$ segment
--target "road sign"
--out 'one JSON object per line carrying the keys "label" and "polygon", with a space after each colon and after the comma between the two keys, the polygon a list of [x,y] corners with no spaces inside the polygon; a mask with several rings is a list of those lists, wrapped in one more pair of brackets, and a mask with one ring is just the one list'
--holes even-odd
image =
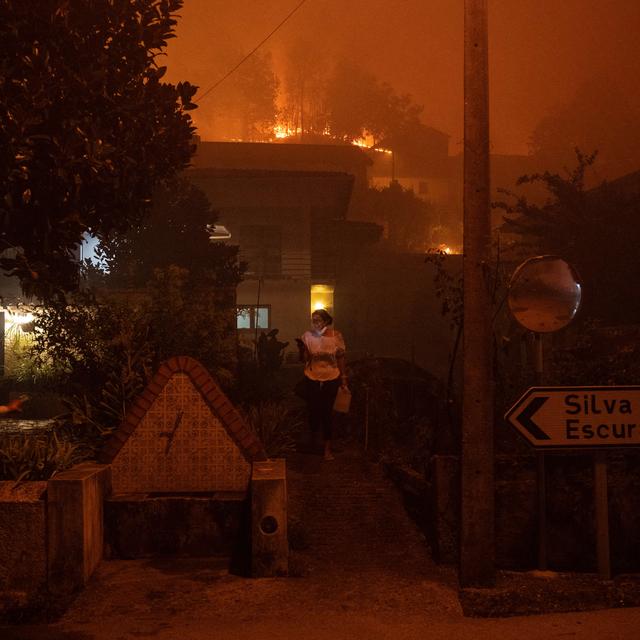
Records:
{"label": "road sign", "polygon": [[505,419],[509,422],[535,447],[544,449],[563,448],[593,448],[631,446],[640,446],[640,386],[587,386],[583,387],[531,387],[505,415]]}

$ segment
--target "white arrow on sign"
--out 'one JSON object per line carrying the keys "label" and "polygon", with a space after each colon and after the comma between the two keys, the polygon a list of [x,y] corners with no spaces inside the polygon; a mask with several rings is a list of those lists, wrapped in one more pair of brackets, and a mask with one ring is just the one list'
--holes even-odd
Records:
{"label": "white arrow on sign", "polygon": [[568,448],[640,446],[640,386],[587,386],[583,387],[532,387],[505,413],[505,417],[533,446],[541,448]]}

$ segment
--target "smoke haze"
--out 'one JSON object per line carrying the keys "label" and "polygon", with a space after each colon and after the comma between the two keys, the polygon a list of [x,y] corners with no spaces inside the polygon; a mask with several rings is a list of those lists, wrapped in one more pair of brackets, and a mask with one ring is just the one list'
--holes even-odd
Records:
{"label": "smoke haze", "polygon": [[[628,0],[489,0],[492,150],[496,153],[528,154],[532,134],[540,120],[571,100],[586,81],[597,88],[599,78],[606,78],[619,88],[619,95],[602,118],[632,120],[640,92],[636,81],[640,26],[640,1]],[[399,93],[408,93],[423,107],[422,122],[450,134],[450,153],[461,152],[463,105],[462,67],[463,63],[463,0],[309,0],[264,47],[273,54],[276,73],[282,78],[285,51],[296,42],[301,42],[328,64],[345,56],[392,86]],[[172,81],[188,79],[206,90],[272,30],[297,3],[291,0],[186,0],[178,27],[178,37],[169,48],[169,76]],[[193,116],[206,139],[206,117],[216,101],[216,91],[204,99]]]}

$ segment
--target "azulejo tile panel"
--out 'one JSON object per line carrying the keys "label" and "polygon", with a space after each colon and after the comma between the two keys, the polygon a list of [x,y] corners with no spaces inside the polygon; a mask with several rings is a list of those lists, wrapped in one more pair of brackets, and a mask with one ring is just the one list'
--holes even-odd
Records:
{"label": "azulejo tile panel", "polygon": [[250,475],[250,465],[228,433],[222,423],[205,402],[203,397],[186,373],[179,372],[173,374],[112,462],[112,480],[114,493],[226,491],[247,491]]}

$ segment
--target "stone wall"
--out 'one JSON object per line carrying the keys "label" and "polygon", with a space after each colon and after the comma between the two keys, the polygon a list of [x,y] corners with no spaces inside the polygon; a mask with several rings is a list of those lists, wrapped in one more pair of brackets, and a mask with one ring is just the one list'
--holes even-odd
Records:
{"label": "stone wall", "polygon": [[106,557],[127,559],[164,556],[196,557],[201,556],[217,556],[234,558],[239,552],[239,548],[248,536],[246,493],[215,493],[210,495],[157,495],[139,494],[113,495],[105,501],[105,517]]}
{"label": "stone wall", "polygon": [[47,588],[46,499],[47,482],[29,482],[16,485],[15,481],[1,481],[0,486],[0,617],[13,611],[31,606],[46,595]]}
{"label": "stone wall", "polygon": [[62,606],[67,599],[84,586],[103,557],[103,499],[110,489],[109,466],[93,464],[83,464],[43,482],[30,481],[17,484],[13,481],[0,482],[0,617],[24,616],[32,612],[42,613],[54,603]]}

